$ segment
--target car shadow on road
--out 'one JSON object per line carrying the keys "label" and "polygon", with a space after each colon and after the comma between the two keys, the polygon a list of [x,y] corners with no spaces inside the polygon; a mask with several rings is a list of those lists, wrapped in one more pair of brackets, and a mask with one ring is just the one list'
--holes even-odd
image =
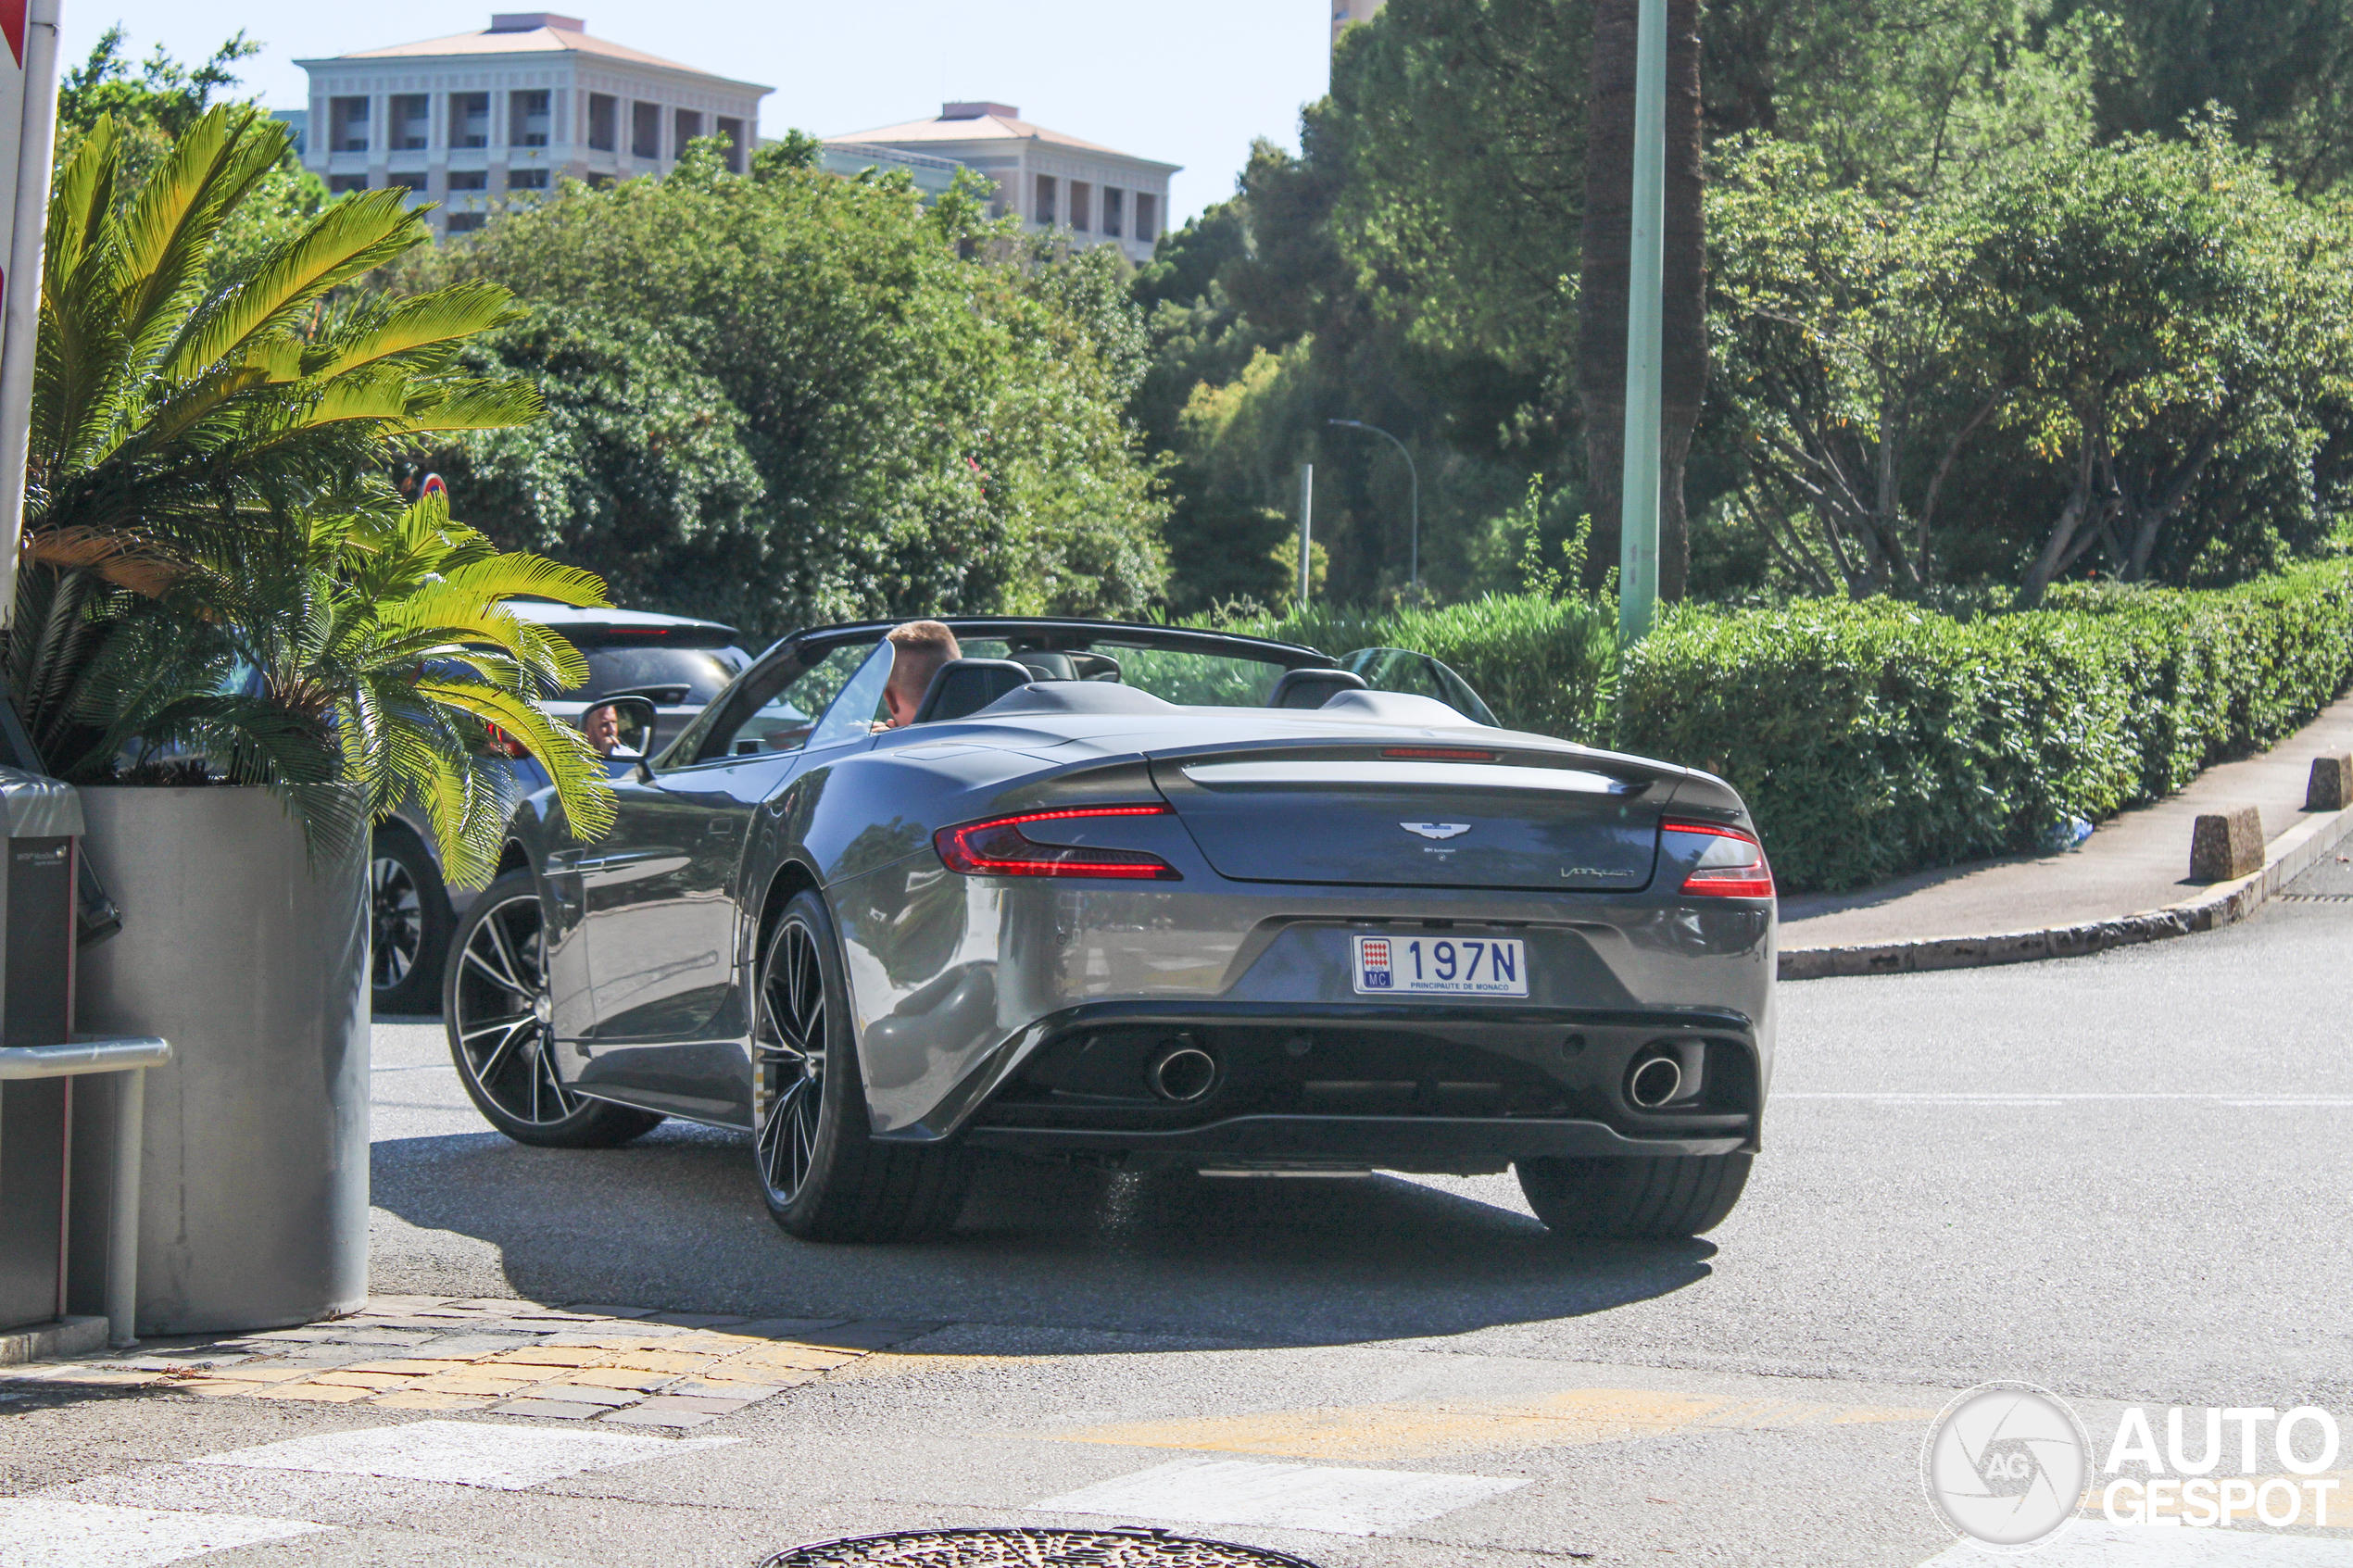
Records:
{"label": "car shadow on road", "polygon": [[995,1161],[983,1165],[955,1231],[933,1242],[881,1246],[813,1246],[785,1236],[768,1220],[752,1173],[748,1136],[671,1123],[623,1149],[585,1151],[528,1149],[490,1133],[384,1140],[373,1146],[373,1203],[405,1225],[378,1224],[373,1275],[379,1293],[443,1292],[778,1316],[957,1321],[1144,1333],[1244,1342],[1334,1343],[1428,1336],[1581,1316],[1669,1294],[1709,1277],[1715,1248],[1706,1242],[1565,1241],[1509,1206],[1510,1177],[1428,1184],[1384,1176],[1353,1180],[1240,1180],[1142,1175]]}

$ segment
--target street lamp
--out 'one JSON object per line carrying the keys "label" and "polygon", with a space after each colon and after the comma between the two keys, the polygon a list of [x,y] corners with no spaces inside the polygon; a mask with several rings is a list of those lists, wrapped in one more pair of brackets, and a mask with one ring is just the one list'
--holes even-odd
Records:
{"label": "street lamp", "polygon": [[1409,581],[1418,587],[1418,483],[1417,469],[1409,451],[1403,442],[1386,431],[1364,422],[1351,420],[1333,419],[1327,420],[1329,425],[1361,430],[1380,435],[1395,445],[1407,462],[1411,483],[1411,532]]}
{"label": "street lamp", "polygon": [[1627,370],[1621,495],[1620,644],[1629,646],[1648,633],[1655,620],[1657,601],[1661,485],[1663,253],[1665,143],[1666,0],[1640,0],[1633,125]]}

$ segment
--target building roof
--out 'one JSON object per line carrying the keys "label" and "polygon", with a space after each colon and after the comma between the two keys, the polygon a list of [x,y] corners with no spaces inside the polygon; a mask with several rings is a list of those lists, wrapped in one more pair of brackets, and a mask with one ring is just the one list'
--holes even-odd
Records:
{"label": "building roof", "polygon": [[[721,80],[715,74],[588,34],[579,19],[543,13],[494,17],[493,26],[484,31],[352,52],[324,59],[295,62],[305,67],[331,62],[474,56],[574,53]],[[774,89],[759,83],[737,82],[765,94]]]}
{"label": "building roof", "polygon": [[1033,140],[1048,144],[1108,155],[1172,170],[1181,166],[1159,163],[1021,119],[1016,107],[992,103],[946,103],[939,117],[824,138],[828,144],[936,143],[945,144]]}

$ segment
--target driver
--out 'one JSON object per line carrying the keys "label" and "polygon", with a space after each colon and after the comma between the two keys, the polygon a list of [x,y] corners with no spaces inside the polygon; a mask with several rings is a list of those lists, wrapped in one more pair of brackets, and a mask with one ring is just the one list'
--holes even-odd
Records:
{"label": "driver", "polygon": [[888,718],[875,726],[878,731],[900,728],[912,723],[935,676],[942,665],[962,656],[953,632],[937,621],[923,620],[904,623],[892,630],[886,639],[893,650],[893,664],[882,696]]}
{"label": "driver", "polygon": [[583,716],[583,731],[593,748],[601,756],[610,757],[619,742],[620,727],[618,713],[614,705],[608,703],[590,708]]}

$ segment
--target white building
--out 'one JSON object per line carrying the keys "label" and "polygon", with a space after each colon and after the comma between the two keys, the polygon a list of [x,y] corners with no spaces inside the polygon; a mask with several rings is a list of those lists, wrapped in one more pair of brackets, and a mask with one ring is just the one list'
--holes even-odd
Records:
{"label": "white building", "polygon": [[299,62],[311,79],[304,163],[336,193],[400,185],[444,206],[433,220],[447,233],[480,228],[485,208],[510,192],[542,192],[565,176],[598,183],[670,169],[689,140],[715,134],[728,143],[730,166],[741,171],[754,144],[760,100],[774,89],[704,72],[589,35],[578,18],[541,12],[495,15],[486,31]]}
{"label": "white building", "polygon": [[1385,0],[1330,0],[1332,41],[1336,44],[1342,31],[1353,23],[1368,20],[1382,7]]}
{"label": "white building", "polygon": [[1168,179],[1180,167],[1135,157],[1025,121],[1013,106],[976,102],[945,104],[938,118],[825,138],[825,167],[845,170],[869,156],[884,168],[896,167],[875,148],[923,155],[968,167],[994,181],[991,216],[1017,213],[1031,230],[1065,230],[1080,245],[1117,244],[1133,261],[1150,259],[1168,212]]}

